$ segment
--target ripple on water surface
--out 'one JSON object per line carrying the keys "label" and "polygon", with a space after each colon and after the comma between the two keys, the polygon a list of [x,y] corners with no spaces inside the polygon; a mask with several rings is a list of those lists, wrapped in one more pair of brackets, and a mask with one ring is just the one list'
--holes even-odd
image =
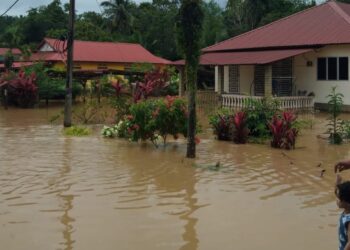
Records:
{"label": "ripple on water surface", "polygon": [[[123,140],[108,140],[100,138],[98,134],[82,138],[67,138],[62,135],[60,126],[47,125],[47,114],[43,111],[15,111],[13,115],[0,109],[0,226],[2,230],[0,240],[5,249],[116,249],[212,249],[216,248],[225,249],[252,249],[258,247],[262,249],[278,249],[293,237],[293,246],[284,249],[330,249],[336,246],[335,231],[335,224],[338,211],[334,206],[332,165],[337,159],[349,156],[348,147],[334,148],[317,139],[315,135],[321,128],[317,128],[302,135],[295,151],[272,150],[266,145],[237,145],[213,140],[211,135],[206,135],[197,149],[197,160],[184,159],[186,147],[185,141],[172,142],[165,148],[156,149],[151,145],[130,143]],[[321,169],[326,169],[325,177],[320,177]],[[331,238],[326,244],[320,239]],[[265,233],[256,235],[256,231]]]}

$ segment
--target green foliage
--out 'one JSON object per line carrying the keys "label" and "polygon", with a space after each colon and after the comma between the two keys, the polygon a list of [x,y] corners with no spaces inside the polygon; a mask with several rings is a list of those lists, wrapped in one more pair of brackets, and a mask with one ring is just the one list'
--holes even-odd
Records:
{"label": "green foliage", "polygon": [[223,108],[219,110],[214,114],[209,116],[209,124],[212,126],[214,134],[216,135],[218,140],[224,140],[229,141],[233,137],[233,133],[232,129],[233,129],[232,125],[233,113],[228,109]]}
{"label": "green foliage", "polygon": [[101,131],[101,135],[108,138],[112,138],[115,137],[116,133],[114,127],[104,126]]}
{"label": "green foliage", "polygon": [[65,128],[63,132],[65,136],[75,136],[77,137],[86,136],[90,135],[92,131],[89,128],[80,126],[71,126],[73,127]]}
{"label": "green foliage", "polygon": [[342,121],[342,126],[343,138],[347,140],[349,140],[350,138],[350,121]]}
{"label": "green foliage", "polygon": [[247,126],[250,131],[250,135],[254,137],[266,137],[270,135],[268,124],[271,120],[274,115],[279,111],[279,104],[277,100],[270,98],[263,98],[262,100],[250,99],[245,103],[245,107],[243,110],[247,115]]}
{"label": "green foliage", "polygon": [[177,139],[180,134],[187,136],[187,116],[186,105],[183,99],[168,96],[167,98],[155,100],[145,100],[132,105],[130,109],[130,115],[126,116],[125,121],[130,140],[135,141],[143,140],[144,141],[149,140],[156,145],[159,138],[163,138],[164,145],[166,142],[167,136],[170,135]]}
{"label": "green foliage", "polygon": [[98,114],[101,107],[99,103],[95,100],[90,100],[85,103],[79,106],[75,106],[72,111],[73,117],[77,123],[81,124],[87,124],[92,122]]}
{"label": "green foliage", "polygon": [[344,95],[341,93],[337,93],[336,91],[336,87],[332,87],[331,93],[326,97],[329,99],[328,104],[328,110],[330,117],[329,115],[328,122],[329,120],[328,126],[329,140],[331,144],[341,144],[342,142],[342,121],[338,118],[342,111],[343,103],[343,99]]}
{"label": "green foliage", "polygon": [[9,50],[5,53],[4,60],[4,65],[7,70],[11,69],[12,66],[14,61],[14,55],[13,55],[11,50]]}

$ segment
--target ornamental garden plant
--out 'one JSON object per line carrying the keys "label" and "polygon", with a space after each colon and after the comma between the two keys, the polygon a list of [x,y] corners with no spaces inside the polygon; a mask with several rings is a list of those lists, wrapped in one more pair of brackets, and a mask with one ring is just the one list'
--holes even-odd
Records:
{"label": "ornamental garden plant", "polygon": [[243,144],[249,141],[256,142],[264,142],[269,139],[271,147],[286,149],[294,149],[296,140],[298,134],[298,130],[296,121],[297,117],[294,113],[289,111],[281,112],[278,108],[278,103],[273,100],[268,99],[264,99],[261,101],[251,100],[246,103],[246,107],[240,111],[235,112],[225,109],[220,110],[215,114],[209,117],[209,121],[218,140],[232,141],[238,144]]}

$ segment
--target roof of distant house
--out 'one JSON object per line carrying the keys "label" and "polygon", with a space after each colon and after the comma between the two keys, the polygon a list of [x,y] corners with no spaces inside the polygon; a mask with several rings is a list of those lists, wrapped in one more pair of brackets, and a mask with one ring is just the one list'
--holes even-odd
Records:
{"label": "roof of distant house", "polygon": [[341,3],[334,1],[329,1],[325,3],[305,10],[281,19],[261,27],[205,48],[204,47],[203,52],[234,51],[257,49],[263,49],[297,47],[318,46],[334,44],[346,44],[350,43],[350,4]]}
{"label": "roof of distant house", "polygon": [[[73,59],[75,62],[101,62],[99,63],[108,62],[133,63],[142,63],[165,64],[170,64],[171,62],[165,59],[155,56],[139,44],[128,43],[84,41],[74,40]],[[46,37],[39,47],[38,53],[33,53],[31,60],[62,61],[66,60],[66,53],[62,53],[62,48],[65,46],[63,41],[47,38]],[[44,45],[47,49],[45,51],[41,51]]]}
{"label": "roof of distant house", "polygon": [[[16,55],[20,55],[21,53],[21,51],[17,48],[13,48],[11,49],[12,54]],[[7,51],[11,50],[10,49],[11,48],[0,48],[0,55],[5,55]]]}

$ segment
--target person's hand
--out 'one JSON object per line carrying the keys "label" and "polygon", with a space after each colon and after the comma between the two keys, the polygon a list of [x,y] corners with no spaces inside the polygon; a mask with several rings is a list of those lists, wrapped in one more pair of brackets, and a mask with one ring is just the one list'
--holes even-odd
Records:
{"label": "person's hand", "polygon": [[344,161],[339,161],[334,167],[334,172],[340,172],[344,170],[350,169],[350,160],[342,160]]}

